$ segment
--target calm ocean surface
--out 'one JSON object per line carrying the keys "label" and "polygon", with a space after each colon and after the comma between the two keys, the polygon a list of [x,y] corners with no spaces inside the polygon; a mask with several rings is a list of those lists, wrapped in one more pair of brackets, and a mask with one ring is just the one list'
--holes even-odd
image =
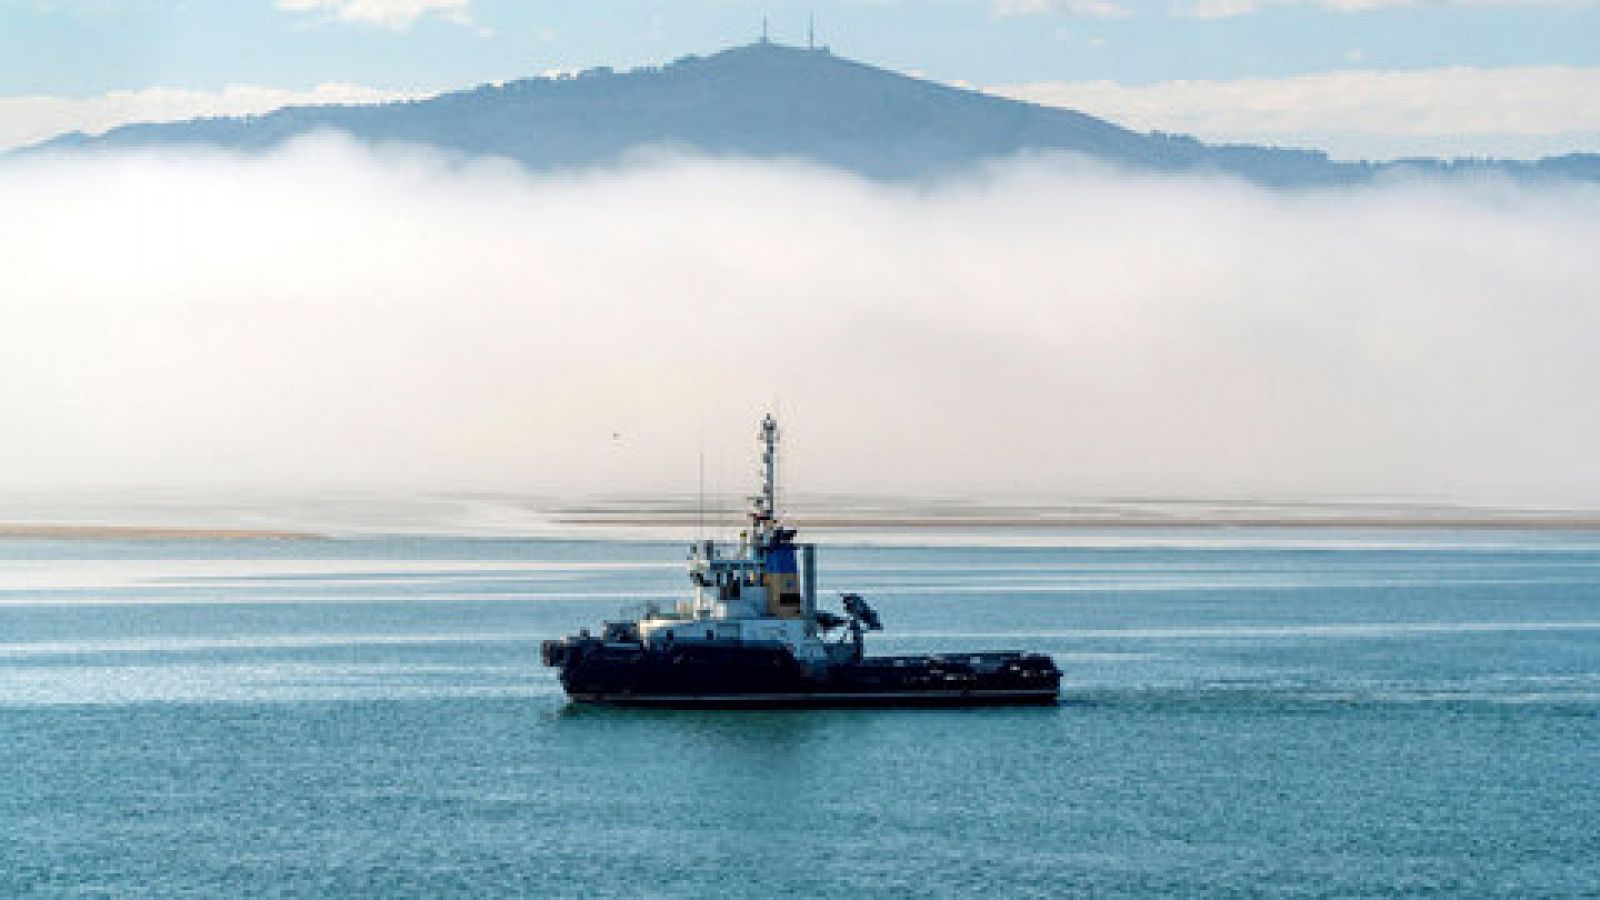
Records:
{"label": "calm ocean surface", "polygon": [[287,542],[0,541],[0,896],[755,897],[1600,895],[1600,533],[1203,531],[1059,535],[1031,547],[822,547],[824,588],[862,590],[888,622],[878,651],[1036,649],[1052,652],[1067,673],[1059,709],[744,713],[642,712],[567,708],[553,675],[538,666],[538,641],[591,624],[640,599],[670,599],[685,587],[679,543],[398,538]]}

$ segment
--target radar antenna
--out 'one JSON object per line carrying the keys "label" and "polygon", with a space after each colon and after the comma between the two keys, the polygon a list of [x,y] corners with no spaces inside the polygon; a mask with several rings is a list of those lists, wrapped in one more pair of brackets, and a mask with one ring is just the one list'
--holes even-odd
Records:
{"label": "radar antenna", "polygon": [[841,598],[848,615],[849,636],[852,647],[852,658],[859,663],[864,657],[864,632],[882,630],[882,622],[878,612],[857,594],[851,593],[842,593]]}

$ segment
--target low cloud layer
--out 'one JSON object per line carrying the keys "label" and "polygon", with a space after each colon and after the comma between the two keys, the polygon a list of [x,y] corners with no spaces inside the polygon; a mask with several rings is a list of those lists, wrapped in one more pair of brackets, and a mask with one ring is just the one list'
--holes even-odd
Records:
{"label": "low cloud layer", "polygon": [[533,176],[504,163],[452,167],[414,151],[370,151],[327,136],[263,157],[151,155],[0,162],[0,418],[0,487],[154,486],[692,490],[701,447],[714,489],[745,483],[756,416],[777,404],[789,429],[790,481],[803,490],[1068,492],[1208,495],[1357,494],[1590,502],[1600,499],[1600,424],[1592,395],[1599,378],[1600,192],[1591,187],[1404,184],[1322,193],[1275,193],[1227,181],[1118,175],[1059,160],[1026,161],[932,188],[887,187],[797,166],[659,158],[585,176]]}
{"label": "low cloud layer", "polygon": [[1410,155],[1453,157],[1477,155],[1529,158],[1600,148],[1600,67],[1544,66],[1481,68],[1461,66],[1407,71],[1357,69],[1273,78],[1172,81],[1133,86],[1109,82],[1039,82],[990,88],[992,93],[1037,103],[1081,110],[1136,129],[1194,134],[1206,140],[1301,145],[1326,150],[1340,158],[1385,159]]}

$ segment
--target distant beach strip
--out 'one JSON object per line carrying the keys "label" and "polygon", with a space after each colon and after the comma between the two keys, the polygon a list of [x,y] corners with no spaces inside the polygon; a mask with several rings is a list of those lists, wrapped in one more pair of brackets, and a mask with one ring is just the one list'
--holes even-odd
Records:
{"label": "distant beach strip", "polygon": [[[1600,530],[1600,514],[1501,514],[1442,516],[1366,515],[1334,516],[1180,516],[1176,517],[1054,516],[862,516],[792,517],[796,526],[814,530],[911,531],[946,529],[968,529],[980,531],[1021,529],[1076,530],[1227,528],[1294,529],[1388,529]],[[631,511],[612,514],[590,513],[555,518],[555,524],[573,526],[664,527],[686,528],[701,525],[718,528],[737,527],[737,519],[703,519],[678,514]]]}
{"label": "distant beach strip", "polygon": [[[1179,505],[1159,511],[1147,508],[1070,510],[1039,508],[1027,511],[1015,509],[816,509],[791,516],[797,526],[814,531],[887,535],[994,534],[1101,532],[1150,532],[1160,530],[1289,530],[1324,531],[1356,529],[1407,531],[1600,531],[1600,511],[1407,507],[1334,509],[1327,506],[1299,509],[1279,506],[1269,509],[1243,507],[1197,510]],[[348,516],[330,534],[429,534],[488,535],[521,537],[590,536],[597,529],[629,534],[635,531],[738,529],[745,521],[727,512],[696,512],[658,505],[621,503],[562,509],[542,509],[523,520],[486,527],[475,521],[464,522],[447,512],[433,518],[392,521],[361,520],[369,527],[353,526]],[[284,528],[98,524],[45,524],[16,522],[0,524],[0,540],[42,539],[128,541],[304,541],[329,539],[330,532]],[[289,516],[289,521],[306,522],[304,516]],[[205,520],[205,510],[194,518]]]}
{"label": "distant beach strip", "polygon": [[143,526],[6,524],[0,522],[0,539],[137,540],[163,541],[267,540],[313,540],[323,537],[313,532],[224,528],[151,527]]}

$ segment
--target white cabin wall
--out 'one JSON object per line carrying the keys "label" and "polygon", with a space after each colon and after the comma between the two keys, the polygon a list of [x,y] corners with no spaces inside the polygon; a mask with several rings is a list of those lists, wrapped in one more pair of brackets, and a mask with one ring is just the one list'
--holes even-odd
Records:
{"label": "white cabin wall", "polygon": [[821,643],[809,633],[805,621],[770,617],[758,618],[749,617],[732,622],[703,619],[646,619],[638,622],[641,639],[652,644],[665,640],[665,631],[672,630],[674,642],[690,643],[707,641],[707,632],[712,634],[711,640],[737,640],[747,643],[774,643],[789,645],[800,658],[808,658]]}

